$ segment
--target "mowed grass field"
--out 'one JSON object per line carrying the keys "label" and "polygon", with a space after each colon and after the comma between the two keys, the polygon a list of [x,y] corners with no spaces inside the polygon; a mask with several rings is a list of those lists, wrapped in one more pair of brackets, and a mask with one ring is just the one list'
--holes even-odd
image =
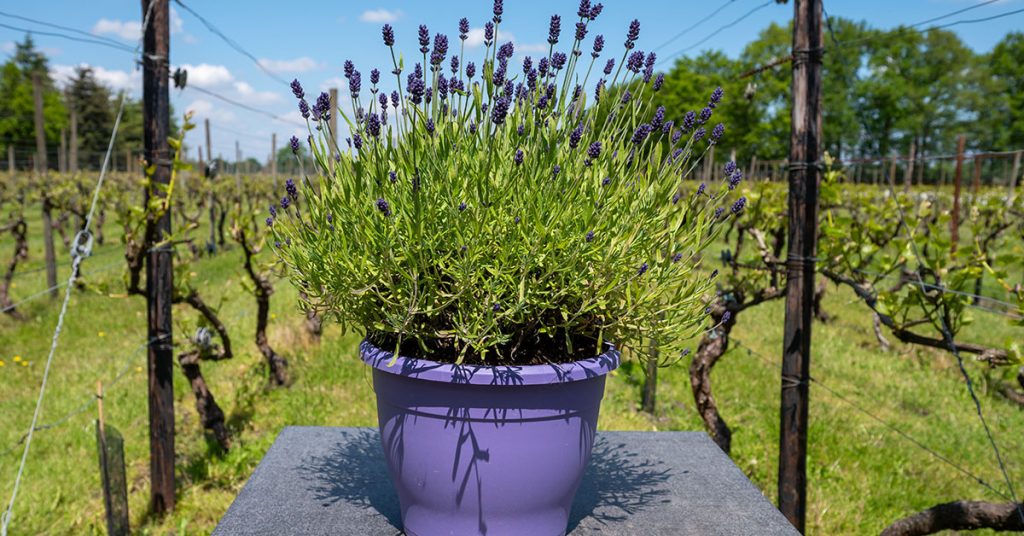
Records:
{"label": "mowed grass field", "polygon": [[[178,509],[162,520],[148,517],[148,443],[145,362],[145,300],[123,296],[120,232],[111,221],[107,226],[107,241],[82,268],[89,290],[74,290],[50,377],[39,424],[60,423],[35,434],[11,523],[11,535],[105,533],[94,424],[95,406],[58,421],[90,401],[98,379],[106,384],[124,374],[105,396],[105,419],[124,434],[133,532],[143,534],[209,534],[279,432],[286,425],[376,426],[375,403],[368,371],[357,359],[358,336],[328,326],[319,344],[308,339],[295,304],[295,290],[280,281],[273,299],[270,339],[275,348],[288,357],[294,383],[287,389],[266,390],[266,369],[253,341],[256,303],[244,288],[240,253],[236,247],[193,264],[196,285],[208,303],[219,304],[221,317],[232,334],[236,356],[229,361],[202,364],[208,384],[228,417],[234,444],[229,452],[220,454],[202,431],[186,378],[175,372]],[[813,377],[1005,492],[1000,473],[952,355],[895,344],[893,352],[881,352],[873,337],[868,312],[851,293],[831,289],[824,305],[835,320],[814,326]],[[961,499],[1002,500],[969,477],[933,457],[818,386],[812,385],[809,444],[809,534],[875,534],[894,520],[937,503]],[[745,347],[734,345],[713,371],[714,391],[721,410],[733,429],[733,459],[770,500],[775,501],[780,356],[783,319],[782,302],[773,302],[743,313],[733,334]],[[29,427],[60,302],[42,297],[19,307],[23,321],[0,315],[0,499],[7,505],[22,451],[18,441]],[[703,430],[694,408],[685,363],[660,372],[657,413],[653,416],[639,411],[643,375],[640,366],[628,363],[610,377],[600,427],[611,430]],[[1024,412],[992,391],[981,366],[970,365],[988,419],[1015,482],[1024,482]],[[964,339],[998,346],[1022,333],[1004,318],[978,310],[975,321],[962,335]],[[16,301],[45,288],[44,271],[17,276],[12,294]],[[42,267],[41,230],[35,209],[31,215],[31,258],[22,271]],[[195,328],[195,314],[186,308],[175,307],[176,342],[181,343]],[[0,258],[5,264],[13,247],[10,236],[0,237]],[[69,256],[58,242],[62,281],[66,280]]]}

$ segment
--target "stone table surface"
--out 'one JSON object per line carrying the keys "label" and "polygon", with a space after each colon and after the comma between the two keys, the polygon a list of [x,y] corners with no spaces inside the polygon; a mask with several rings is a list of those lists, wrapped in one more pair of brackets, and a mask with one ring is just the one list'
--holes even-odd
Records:
{"label": "stone table surface", "polygon": [[[792,526],[707,435],[701,432],[598,432],[591,460],[570,514],[569,535],[607,535],[797,535]],[[402,535],[399,504],[389,479],[378,432],[369,428],[287,427],[282,431],[215,530],[213,536],[256,535]]]}

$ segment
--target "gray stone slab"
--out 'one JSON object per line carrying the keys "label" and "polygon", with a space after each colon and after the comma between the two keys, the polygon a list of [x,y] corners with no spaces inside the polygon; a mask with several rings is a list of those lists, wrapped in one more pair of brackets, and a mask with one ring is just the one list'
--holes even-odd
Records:
{"label": "gray stone slab", "polygon": [[[798,535],[790,524],[705,433],[698,432],[598,432],[591,460],[570,515],[570,535],[634,536],[639,535]],[[366,428],[288,427],[282,431],[215,530],[213,536],[258,535],[400,535],[401,523],[398,501],[390,483],[377,430]]]}

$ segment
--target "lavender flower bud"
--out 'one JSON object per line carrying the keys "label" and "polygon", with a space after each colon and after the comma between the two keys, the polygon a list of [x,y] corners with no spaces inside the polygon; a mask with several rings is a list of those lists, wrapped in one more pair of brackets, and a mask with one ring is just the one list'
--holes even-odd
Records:
{"label": "lavender flower bud", "polygon": [[567,59],[567,55],[561,52],[556,52],[552,55],[551,62],[551,67],[556,71],[561,69],[565,66]]}
{"label": "lavender flower bud", "polygon": [[559,39],[560,29],[560,24],[561,20],[559,15],[552,15],[550,21],[549,26],[549,30],[548,43],[552,45],[557,44]]}
{"label": "lavender flower bud", "polygon": [[625,90],[622,95],[620,102],[624,104],[628,103],[631,98],[631,93],[627,90]]}
{"label": "lavender flower bud", "polygon": [[644,275],[648,270],[648,267],[649,269],[648,263],[644,262],[639,268],[638,270],[638,274],[636,275],[640,276]]}
{"label": "lavender flower bud", "polygon": [[569,138],[569,142],[570,148],[575,149],[579,144],[582,138],[583,132],[583,125],[581,122],[570,134]]}
{"label": "lavender flower bud", "polygon": [[607,177],[602,180],[602,186],[606,186],[610,185],[611,181],[611,177]]}
{"label": "lavender flower bud", "polygon": [[467,18],[461,18],[458,25],[459,30],[459,34],[460,40],[464,41],[467,39],[470,28],[469,22]]}
{"label": "lavender flower bud", "polygon": [[438,33],[434,38],[433,48],[430,60],[431,64],[435,66],[440,66],[446,56],[448,48],[448,39],[446,35]]}
{"label": "lavender flower bud", "polygon": [[380,198],[376,201],[376,205],[379,211],[385,215],[385,217],[389,217],[391,214],[391,210],[388,202],[384,198]]}
{"label": "lavender flower bud", "polygon": [[297,200],[298,196],[298,192],[297,188],[293,179],[286,179],[286,192],[289,197],[293,200]]}
{"label": "lavender flower bud", "polygon": [[265,221],[267,226],[268,227],[272,227],[272,226],[274,222],[273,218],[269,217],[267,217]]}
{"label": "lavender flower bud", "polygon": [[399,102],[400,96],[399,98],[399,93],[396,91],[392,91],[390,98],[391,100],[392,107],[397,109]]}
{"label": "lavender flower bud", "polygon": [[474,62],[468,62],[466,66],[466,75],[468,79],[472,79],[475,75],[476,69]]}
{"label": "lavender flower bud", "polygon": [[633,49],[635,41],[638,39],[640,30],[640,23],[638,20],[634,19],[630,24],[627,34],[627,37],[625,43],[625,49]]}
{"label": "lavender flower bud", "polygon": [[650,124],[645,123],[638,126],[634,132],[631,140],[633,144],[640,145],[652,131],[652,128]]}
{"label": "lavender flower bud", "polygon": [[520,123],[517,127],[517,135],[522,136],[524,135],[525,131],[525,125]]}
{"label": "lavender flower bud", "polygon": [[490,46],[494,38],[494,24],[491,22],[487,22],[484,27],[484,41],[486,46]]}
{"label": "lavender flower bud", "polygon": [[615,60],[614,58],[610,58],[606,63],[603,72],[606,76],[609,76],[614,68],[615,64]]}
{"label": "lavender flower bud", "polygon": [[433,135],[433,134],[435,130],[435,124],[433,120],[431,119],[427,119],[425,123],[425,127],[428,134],[429,135]]}
{"label": "lavender flower bud", "polygon": [[653,90],[656,92],[660,91],[664,83],[665,78],[663,73],[659,73],[654,82],[653,86]]}
{"label": "lavender flower bud", "polygon": [[672,200],[672,204],[674,205],[678,203],[681,198],[681,193],[677,192],[673,195]]}
{"label": "lavender flower bud", "polygon": [[281,208],[286,211],[287,211],[291,203],[291,199],[286,196],[281,199]]}
{"label": "lavender flower bud", "polygon": [[723,212],[724,212],[724,208],[720,207],[716,208],[716,209],[714,213],[714,219],[719,219]]}
{"label": "lavender flower bud", "polygon": [[552,179],[556,178],[559,174],[562,168],[558,165],[554,165],[552,171]]}
{"label": "lavender flower bud", "polygon": [[354,63],[350,60],[345,60],[343,67],[343,73],[345,78],[347,79],[351,77],[354,71]]}
{"label": "lavender flower bud", "polygon": [[511,58],[514,54],[514,46],[512,42],[507,42],[500,46],[496,56],[499,60],[503,59],[507,60]]}
{"label": "lavender flower bud", "polygon": [[714,109],[720,101],[724,94],[722,87],[717,87],[712,93],[708,103],[708,107]]}
{"label": "lavender flower bud", "polygon": [[298,106],[299,110],[301,114],[304,119],[308,119],[310,115],[310,109],[308,105],[304,99],[299,101]]}
{"label": "lavender flower bud", "polygon": [[304,99],[304,91],[300,83],[297,79],[293,79],[293,80],[290,84],[292,91],[294,95],[297,99]]}
{"label": "lavender flower bud", "polygon": [[657,59],[656,53],[652,51],[652,52],[648,53],[645,59],[645,63],[644,64],[645,68],[649,69],[653,68],[656,62],[656,57]]}
{"label": "lavender flower bud", "polygon": [[603,4],[598,3],[591,8],[588,16],[591,21],[595,20],[599,16],[603,9]]}
{"label": "lavender flower bud", "polygon": [[668,134],[672,132],[674,124],[674,121],[669,120],[663,125],[662,130],[663,134]]}
{"label": "lavender flower bud", "polygon": [[392,170],[393,171],[389,171],[389,179],[391,183],[396,183],[397,181],[397,176],[396,172]]}
{"label": "lavender flower bud", "polygon": [[585,39],[587,31],[587,27],[585,23],[581,22],[577,22],[576,25],[575,37],[577,41],[581,42]]}
{"label": "lavender flower bud", "polygon": [[548,72],[549,63],[549,59],[546,57],[544,57],[539,60],[538,65],[538,70],[541,77],[546,77]]}
{"label": "lavender flower bud", "polygon": [[699,141],[705,136],[706,132],[704,128],[700,127],[694,132],[693,139],[695,141]]}
{"label": "lavender flower bud", "polygon": [[713,112],[710,107],[706,107],[701,110],[699,117],[699,124],[703,124],[707,122],[712,116]]}
{"label": "lavender flower bud", "polygon": [[709,142],[712,143],[716,143],[721,137],[724,133],[725,128],[722,123],[718,123],[712,130]]}
{"label": "lavender flower bud", "polygon": [[361,75],[359,71],[354,71],[352,75],[349,79],[349,89],[351,94],[353,98],[358,98],[359,93],[361,88]]}
{"label": "lavender flower bud", "polygon": [[424,25],[419,25],[418,32],[418,37],[420,48],[420,52],[424,54],[428,53],[430,41],[428,26]]}
{"label": "lavender flower bud", "polygon": [[375,68],[371,70],[370,74],[370,78],[371,84],[376,85],[379,83],[380,75],[380,71]]}
{"label": "lavender flower bud", "polygon": [[673,255],[672,259],[673,263],[677,263],[682,259],[683,255],[682,253],[677,253]]}
{"label": "lavender flower bud", "polygon": [[514,155],[514,163],[517,165],[522,164],[524,157],[524,153],[521,149],[517,149],[516,153]]}
{"label": "lavender flower bud", "polygon": [[506,95],[497,99],[491,117],[493,122],[497,125],[503,125],[511,103],[511,97]]}
{"label": "lavender flower bud", "polygon": [[[325,120],[329,120],[332,106],[331,104],[330,95],[326,92],[322,92],[319,96],[316,103],[316,107],[318,110],[320,116]],[[353,77],[353,79],[358,78],[358,71]]]}
{"label": "lavender flower bud", "polygon": [[729,176],[729,189],[733,190],[739,185],[742,180],[742,171],[736,170]]}
{"label": "lavender flower bud", "polygon": [[362,146],[362,138],[360,134],[357,133],[353,135],[353,146],[354,146],[356,150],[361,150]]}
{"label": "lavender flower bud", "polygon": [[684,116],[682,127],[682,132],[689,132],[693,127],[695,123],[696,119],[696,114],[692,111],[688,111]]}
{"label": "lavender flower bud", "polygon": [[641,51],[636,51],[629,55],[627,62],[627,70],[634,73],[639,73],[640,69],[643,68],[644,58],[644,53]]}
{"label": "lavender flower bud", "polygon": [[595,37],[593,45],[592,58],[596,59],[602,51],[604,46],[604,36],[599,34]]}
{"label": "lavender flower bud", "polygon": [[593,230],[589,231],[588,232],[585,237],[585,241],[589,243],[593,241],[595,234]]}
{"label": "lavender flower bud", "polygon": [[589,13],[591,8],[590,4],[590,0],[581,0],[578,10],[578,16],[585,19],[589,17]]}
{"label": "lavender flower bud", "polygon": [[290,145],[291,149],[294,154],[297,154],[299,150],[299,140],[296,136],[292,136],[290,140]]}
{"label": "lavender flower bud", "polygon": [[698,197],[704,194],[706,189],[706,183],[702,182],[699,186],[696,192],[696,194]]}
{"label": "lavender flower bud", "polygon": [[269,209],[270,217],[272,218],[276,218],[277,216],[277,210],[276,205],[270,205]]}
{"label": "lavender flower bud", "polygon": [[379,117],[375,114],[370,114],[368,115],[366,123],[366,130],[373,138],[377,138],[380,134],[381,127],[381,123]]}
{"label": "lavender flower bud", "polygon": [[732,205],[731,210],[733,214],[739,214],[745,207],[747,201],[745,197],[741,197]]}
{"label": "lavender flower bud", "polygon": [[602,147],[601,142],[597,141],[591,143],[587,151],[587,155],[590,159],[595,160],[600,156]]}
{"label": "lavender flower bud", "polygon": [[386,46],[390,47],[394,45],[395,39],[394,30],[390,24],[384,24],[382,30],[382,35],[384,43]]}
{"label": "lavender flower bud", "polygon": [[664,124],[665,109],[663,106],[659,106],[656,110],[652,119],[650,123],[651,127],[656,130],[661,128]]}
{"label": "lavender flower bud", "polygon": [[503,0],[494,0],[493,5],[493,19],[495,23],[499,23],[502,21],[503,7]]}

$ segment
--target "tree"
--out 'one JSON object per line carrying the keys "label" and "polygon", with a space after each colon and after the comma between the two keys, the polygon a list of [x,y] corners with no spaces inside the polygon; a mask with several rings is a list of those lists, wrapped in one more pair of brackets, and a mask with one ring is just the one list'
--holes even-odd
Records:
{"label": "tree", "polygon": [[84,153],[100,153],[106,150],[109,140],[109,133],[112,128],[114,120],[111,104],[111,95],[109,89],[98,82],[91,67],[84,66],[75,68],[75,75],[66,88],[65,92],[68,106],[77,112],[79,150]]}
{"label": "tree", "polygon": [[993,86],[986,94],[991,96],[991,100],[982,103],[977,109],[979,119],[985,128],[979,129],[995,133],[994,146],[1004,148],[1024,148],[1024,61],[1024,33],[1013,32],[1006,35],[994,48],[987,58],[987,63]]}
{"label": "tree", "polygon": [[[44,127],[48,146],[55,148],[59,145],[60,131],[67,126],[67,114],[62,97],[49,74],[48,60],[43,53],[35,49],[35,44],[30,35],[26,35],[22,42],[16,43],[15,52],[0,69],[0,140],[13,145],[18,152],[31,154],[35,149],[34,106],[32,75],[38,72],[42,77],[43,93]],[[56,166],[57,158],[50,158],[50,163]]]}

